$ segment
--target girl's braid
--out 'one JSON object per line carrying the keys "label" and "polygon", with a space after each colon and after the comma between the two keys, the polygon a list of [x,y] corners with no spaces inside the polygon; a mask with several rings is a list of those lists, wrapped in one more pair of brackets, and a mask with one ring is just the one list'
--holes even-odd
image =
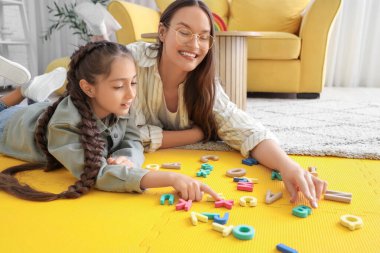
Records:
{"label": "girl's braid", "polygon": [[95,185],[97,176],[100,169],[102,156],[105,144],[101,137],[100,131],[97,126],[97,123],[87,97],[82,90],[78,88],[79,78],[81,75],[81,69],[80,65],[82,60],[83,59],[97,48],[103,47],[109,43],[99,42],[97,43],[91,43],[84,47],[81,47],[71,58],[68,74],[69,84],[70,84],[67,90],[73,103],[82,117],[82,121],[79,127],[81,134],[81,141],[84,152],[84,168],[79,180],[74,185],[70,186],[66,192],[61,193],[61,198],[76,198],[86,193]]}
{"label": "girl's braid", "polygon": [[47,146],[47,140],[46,135],[48,123],[50,119],[54,113],[56,108],[58,105],[66,96],[61,96],[57,101],[47,108],[45,112],[41,115],[38,121],[38,122],[34,137],[37,144],[42,150],[45,154],[46,155],[47,163],[45,171],[49,171],[62,167],[61,163],[53,156],[49,153]]}
{"label": "girl's braid", "polygon": [[[47,108],[44,114],[41,115],[39,119],[35,134],[35,140],[38,145],[42,150],[46,154],[47,164],[45,171],[50,171],[62,167],[61,163],[55,159],[55,157],[50,154],[47,148],[47,140],[46,135],[48,122],[54,113],[58,104],[71,92],[65,92],[65,94],[59,98],[56,102]],[[72,55],[69,67],[68,75],[68,79],[75,74],[75,72],[81,59],[85,57],[88,53],[93,51],[97,47],[92,45],[88,45],[87,47],[83,46]],[[67,86],[67,90],[70,91],[73,81],[79,81],[77,80],[69,80]]]}

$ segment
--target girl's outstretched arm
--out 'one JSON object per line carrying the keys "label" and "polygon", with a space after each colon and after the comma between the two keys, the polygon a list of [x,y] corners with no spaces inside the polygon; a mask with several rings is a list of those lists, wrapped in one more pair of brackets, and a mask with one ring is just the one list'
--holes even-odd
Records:
{"label": "girl's outstretched arm", "polygon": [[264,140],[257,145],[251,152],[252,157],[256,159],[263,165],[269,168],[278,170],[281,174],[286,188],[291,196],[291,202],[295,202],[298,197],[297,191],[300,190],[309,201],[312,207],[317,208],[318,204],[317,203],[321,196],[326,190],[327,186],[327,182],[315,177],[305,170],[297,163],[290,158],[277,144],[275,141],[269,140]]}
{"label": "girl's outstretched arm", "polygon": [[188,176],[181,174],[173,172],[151,171],[143,176],[140,182],[140,186],[142,189],[149,188],[168,187],[170,186],[174,188],[183,199],[188,200],[200,201],[204,193],[210,194],[215,200],[219,200],[220,198],[217,193],[205,184]]}

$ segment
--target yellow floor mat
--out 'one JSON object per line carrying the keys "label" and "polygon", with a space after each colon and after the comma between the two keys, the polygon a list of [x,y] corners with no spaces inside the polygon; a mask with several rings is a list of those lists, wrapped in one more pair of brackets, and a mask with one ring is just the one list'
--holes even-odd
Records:
{"label": "yellow floor mat", "polygon": [[[244,241],[236,239],[233,235],[226,237],[212,229],[211,221],[193,226],[190,220],[190,211],[176,211],[174,205],[160,205],[160,194],[173,192],[171,188],[151,189],[142,194],[109,193],[94,190],[82,198],[74,200],[62,200],[46,203],[37,203],[18,199],[0,191],[0,252],[108,252],[155,252],[277,252],[276,245],[281,242],[303,253],[324,252],[362,252],[371,253],[380,252],[380,161],[347,159],[326,157],[292,156],[304,167],[316,166],[320,177],[329,181],[329,189],[353,193],[352,204],[321,200],[318,207],[308,218],[298,218],[291,214],[294,205],[289,202],[289,197],[281,182],[271,180],[271,172],[262,166],[248,166],[240,164],[242,158],[238,152],[207,152],[203,151],[170,149],[146,154],[146,163],[182,162],[182,168],[180,172],[194,177],[201,164],[199,159],[202,155],[215,154],[220,157],[220,161],[209,161],[215,168],[207,178],[198,178],[222,194],[228,199],[233,199],[235,203],[232,209],[214,208],[214,203],[204,201],[193,203],[191,211],[219,213],[222,217],[227,211],[231,214],[227,224],[237,225],[244,224],[254,227],[255,235],[252,240]],[[41,190],[59,192],[75,181],[67,171],[62,169],[48,173],[40,171],[24,172],[18,178]],[[259,184],[254,185],[253,193],[236,191],[236,184],[224,174],[229,168],[247,168],[247,177],[259,178]],[[346,213],[362,217],[364,224],[362,229],[351,231],[339,224],[340,217]],[[268,188],[274,192],[283,191],[285,197],[270,205],[265,204],[265,193]],[[242,207],[238,204],[240,196],[255,196],[258,200],[258,207]],[[0,156],[0,170],[22,162],[4,156]],[[306,204],[303,199],[295,205]],[[177,195],[174,203],[178,202]]]}

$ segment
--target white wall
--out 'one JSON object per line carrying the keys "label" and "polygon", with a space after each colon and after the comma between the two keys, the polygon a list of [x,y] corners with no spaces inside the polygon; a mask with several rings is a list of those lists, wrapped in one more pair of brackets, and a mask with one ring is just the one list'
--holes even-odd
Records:
{"label": "white wall", "polygon": [[[15,40],[25,40],[24,36],[22,23],[20,14],[18,6],[3,6],[3,15],[2,19],[4,23],[2,28],[8,32],[11,32],[11,34],[6,36],[10,39]],[[24,66],[29,67],[28,64],[27,51],[25,46],[7,46],[9,53],[9,58],[17,62],[18,62]],[[4,49],[0,47],[1,51],[0,52],[1,55],[4,55]]]}

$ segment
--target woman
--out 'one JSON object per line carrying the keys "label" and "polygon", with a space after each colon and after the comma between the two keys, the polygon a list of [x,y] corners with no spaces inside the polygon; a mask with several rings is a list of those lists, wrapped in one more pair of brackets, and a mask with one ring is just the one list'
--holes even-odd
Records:
{"label": "woman", "polygon": [[313,176],[294,161],[279,147],[273,135],[258,122],[236,107],[228,98],[215,77],[214,54],[212,49],[214,32],[212,16],[209,9],[202,1],[194,0],[176,0],[161,15],[158,31],[159,36],[157,44],[139,42],[133,43],[127,46],[134,56],[138,68],[139,84],[135,104],[138,114],[136,122],[139,126],[145,150],[149,152],[162,148],[167,148],[220,138],[233,148],[240,151],[244,157],[250,156],[256,159],[266,167],[280,171],[285,185],[291,196],[291,202],[296,202],[299,189],[309,201],[312,207],[316,208],[318,200],[327,187],[327,183]]}

